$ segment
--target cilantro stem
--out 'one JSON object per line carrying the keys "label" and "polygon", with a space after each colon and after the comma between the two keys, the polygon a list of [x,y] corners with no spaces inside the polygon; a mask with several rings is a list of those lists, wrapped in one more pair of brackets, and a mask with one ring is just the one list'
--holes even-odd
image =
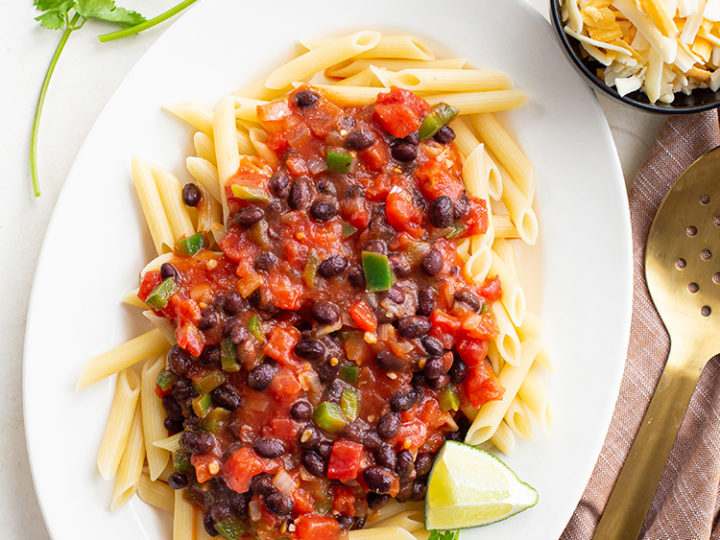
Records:
{"label": "cilantro stem", "polygon": [[105,42],[114,40],[137,34],[156,25],[161,23],[182,11],[198,0],[184,0],[184,1],[157,16],[142,23],[119,31],[103,34],[98,37],[101,42]]}
{"label": "cilantro stem", "polygon": [[31,173],[34,196],[36,197],[40,196],[38,169],[37,164],[37,144],[39,131],[39,127],[44,103],[51,78],[59,58],[71,33],[76,29],[75,25],[80,17],[80,15],[76,13],[64,31],[51,60],[44,79],[38,99],[31,133],[30,156]]}

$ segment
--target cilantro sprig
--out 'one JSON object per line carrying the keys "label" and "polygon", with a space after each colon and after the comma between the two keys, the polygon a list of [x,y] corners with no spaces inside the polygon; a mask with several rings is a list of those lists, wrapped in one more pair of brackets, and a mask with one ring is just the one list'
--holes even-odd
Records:
{"label": "cilantro sprig", "polygon": [[459,530],[443,530],[445,531],[437,530],[432,530],[428,539],[429,540],[457,540],[459,536]]}
{"label": "cilantro sprig", "polygon": [[31,132],[30,161],[33,190],[36,197],[40,196],[39,181],[37,162],[37,143],[42,112],[49,84],[60,56],[72,32],[82,28],[88,20],[93,19],[115,24],[123,27],[119,31],[99,36],[100,42],[108,41],[136,34],[164,21],[193,4],[197,0],[186,0],[152,19],[148,20],[140,13],[117,6],[113,0],[34,0],[34,7],[42,12],[36,19],[43,28],[62,31],[62,35],[53,55],[45,75],[38,99]]}

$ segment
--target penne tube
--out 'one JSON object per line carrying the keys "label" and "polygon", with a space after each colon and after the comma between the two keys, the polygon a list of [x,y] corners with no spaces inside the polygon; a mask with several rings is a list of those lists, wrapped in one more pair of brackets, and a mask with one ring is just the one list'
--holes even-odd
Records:
{"label": "penne tube", "polygon": [[212,112],[205,107],[197,104],[187,103],[166,104],[163,108],[197,129],[209,135],[212,133]]}
{"label": "penne tube", "polygon": [[238,128],[236,131],[237,140],[238,144],[238,150],[241,155],[253,155],[256,153],[255,148],[252,143],[250,139],[249,134],[243,129]]}
{"label": "penne tube", "polygon": [[514,449],[515,445],[515,437],[513,432],[506,422],[502,421],[499,425],[496,431],[490,439],[490,442],[504,454],[506,455],[510,455]]}
{"label": "penne tube", "polygon": [[148,309],[148,306],[144,302],[139,299],[137,295],[138,295],[139,289],[135,288],[124,296],[122,301],[126,304],[144,309]]}
{"label": "penne tube", "polygon": [[505,262],[497,253],[493,251],[491,265],[489,270],[489,274],[498,276],[502,284],[502,291],[501,302],[508,314],[513,325],[517,327],[521,325],[525,314],[526,306],[526,300],[524,292],[520,286],[518,281],[517,274]]}
{"label": "penne tube", "polygon": [[200,157],[191,156],[186,158],[186,168],[191,175],[206,191],[213,199],[219,202],[221,199],[221,194],[217,168],[213,163]]}
{"label": "penne tube", "polygon": [[508,76],[502,72],[490,70],[462,69],[429,69],[404,69],[390,75],[389,84],[418,93],[437,92],[472,92],[496,90],[506,90],[511,88],[512,84]]}
{"label": "penne tube", "polygon": [[[466,188],[469,195],[475,197],[485,200],[488,206],[490,202],[489,187],[490,168],[491,162],[485,153],[483,144],[479,144],[470,154],[464,162],[462,170],[462,177]],[[488,223],[486,232],[473,238],[473,253],[479,249],[480,244],[484,243],[491,247],[494,240],[494,233],[492,219],[492,212],[487,212],[487,219]]]}
{"label": "penne tube", "polygon": [[141,416],[139,407],[136,407],[129,434],[119,465],[110,506],[111,511],[115,511],[129,501],[135,493],[141,477],[145,458],[145,451]]}
{"label": "penne tube", "polygon": [[533,430],[533,425],[531,419],[531,415],[528,409],[522,401],[516,396],[515,400],[512,401],[504,418],[505,421],[514,434],[524,439],[529,440],[532,438]]}
{"label": "penne tube", "polygon": [[[168,483],[170,477],[175,471],[175,467],[172,459],[168,461],[168,462],[164,469],[161,472],[157,478],[157,481]],[[149,474],[149,468],[146,472]]]}
{"label": "penne tube", "polygon": [[166,215],[172,231],[173,235],[175,241],[195,234],[195,230],[182,197],[182,190],[179,182],[175,176],[164,170],[155,168],[153,172],[155,178]]}
{"label": "penne tube", "polygon": [[264,129],[252,127],[248,131],[250,140],[257,154],[261,159],[274,168],[278,166],[279,160],[276,154],[267,145],[268,136]]}
{"label": "penne tube", "polygon": [[168,451],[153,444],[157,440],[167,439],[167,431],[164,426],[164,420],[165,416],[161,400],[155,392],[158,376],[165,366],[165,355],[148,359],[143,366],[141,373],[141,408],[142,422],[149,473],[151,480],[156,480],[165,468],[169,460],[170,456]]}
{"label": "penne tube", "polygon": [[520,90],[514,89],[504,90],[481,92],[447,93],[430,95],[425,98],[431,106],[444,102],[456,108],[460,114],[464,115],[511,110],[519,107],[523,105],[527,102],[527,95]]}
{"label": "penne tube", "polygon": [[427,45],[418,38],[411,35],[383,35],[379,40],[376,45],[369,50],[359,55],[359,58],[386,58],[399,59],[422,60],[435,60],[435,56]]}
{"label": "penne tube", "polygon": [[473,253],[469,257],[465,263],[464,269],[467,274],[475,284],[480,285],[483,283],[488,273],[492,260],[491,250],[488,245],[484,244],[483,247]]}
{"label": "penne tube", "polygon": [[433,68],[444,69],[460,69],[466,64],[466,60],[462,58],[458,58],[426,60],[388,59],[374,58],[372,59],[360,58],[345,61],[330,67],[326,69],[325,74],[329,77],[350,77],[372,66],[382,69],[393,71],[416,68],[425,69]]}
{"label": "penne tube", "polygon": [[214,142],[211,137],[202,131],[197,131],[193,136],[193,145],[197,156],[210,162],[215,164],[215,151]]}
{"label": "penne tube", "polygon": [[500,124],[492,114],[483,114],[470,117],[470,121],[482,141],[508,173],[518,187],[531,202],[534,197],[535,188],[534,169],[530,161],[510,135]]}
{"label": "penne tube", "polygon": [[535,375],[533,368],[523,381],[518,392],[519,396],[527,406],[529,410],[544,430],[548,431],[552,425],[552,415],[547,394]]}
{"label": "penne tube", "polygon": [[140,499],[144,502],[154,507],[172,514],[174,510],[174,490],[165,483],[151,480],[148,474],[143,473],[138,484],[137,492]]}
{"label": "penne tube", "polygon": [[536,243],[538,234],[538,221],[528,199],[514,183],[506,171],[502,167],[498,167],[502,176],[503,186],[503,190],[501,199],[508,211],[521,239],[529,245],[533,245]]}
{"label": "penne tube", "polygon": [[346,36],[330,40],[289,61],[285,64],[273,70],[265,81],[266,88],[273,89],[283,89],[289,86],[293,81],[307,79],[314,74],[340,62],[356,56],[376,46],[381,38],[380,33],[373,31],[362,31]]}
{"label": "penne tube", "polygon": [[245,96],[234,96],[235,114],[235,118],[238,120],[256,123],[258,124],[257,107],[268,103],[267,101],[244,97]]}
{"label": "penne tube", "polygon": [[456,134],[454,143],[465,160],[480,143],[479,141],[468,125],[467,120],[463,117],[457,117],[451,122],[450,126]]}
{"label": "penne tube", "polygon": [[515,251],[510,242],[503,238],[499,239],[496,239],[493,245],[493,250],[505,264],[509,271],[511,271],[517,278],[518,274],[518,265]]}
{"label": "penne tube", "polygon": [[209,195],[208,191],[203,186],[199,186],[202,196],[201,200],[196,207],[198,215],[198,225],[197,229],[201,231],[214,233],[217,227],[225,228],[221,225],[222,219],[222,209],[220,203]]}
{"label": "penne tube", "polygon": [[152,444],[157,447],[166,450],[171,453],[176,451],[181,448],[180,441],[182,433],[177,433],[177,434],[158,440],[153,441]]}
{"label": "penne tube", "polygon": [[334,103],[341,106],[359,106],[366,105],[375,101],[379,93],[388,91],[389,89],[364,86],[345,86],[318,84],[314,84],[313,87],[321,90],[326,97]]}
{"label": "penne tube", "polygon": [[495,318],[499,333],[497,337],[493,342],[502,358],[511,365],[517,365],[520,360],[521,352],[521,346],[516,329],[505,307],[502,302],[496,302],[492,305],[491,310]]}
{"label": "penne tube", "polygon": [[151,166],[143,160],[134,156],[131,166],[133,179],[137,194],[157,253],[160,254],[167,251],[171,251],[174,245],[173,232],[167,217],[157,185],[154,178]]}
{"label": "penne tube", "polygon": [[175,331],[175,327],[172,322],[165,318],[157,315],[150,309],[148,309],[142,312],[143,316],[149,320],[157,329],[161,331],[163,335],[170,345],[176,345]]}
{"label": "penne tube", "polygon": [[540,343],[536,341],[527,341],[522,344],[522,351],[518,364],[514,365],[507,364],[503,367],[498,376],[498,381],[505,390],[503,396],[500,400],[494,400],[483,404],[468,431],[466,437],[465,442],[469,444],[478,445],[490,439],[496,432],[516,395],[523,381],[527,375],[535,357],[540,347]]}
{"label": "penne tube", "polygon": [[240,164],[240,158],[237,141],[235,121],[235,104],[233,98],[228,96],[222,99],[216,108],[213,118],[213,131],[215,144],[218,175],[218,188],[220,192],[220,200],[223,210],[223,223],[228,219],[228,209],[225,191],[226,182],[237,172]]}
{"label": "penne tube", "polygon": [[415,540],[415,537],[408,531],[399,527],[381,527],[377,528],[368,528],[353,530],[350,531],[348,535],[349,540]]}
{"label": "penne tube", "polygon": [[[374,67],[368,67],[366,69],[351,76],[340,80],[334,83],[335,86],[373,86],[384,87],[389,86],[383,82],[388,78],[388,72]],[[382,78],[377,75],[382,73]]]}
{"label": "penne tube", "polygon": [[168,341],[159,330],[154,329],[126,342],[111,350],[94,357],[86,364],[76,384],[76,390],[81,390],[107,377],[130,367],[147,358],[156,356],[169,347]]}
{"label": "penne tube", "polygon": [[260,79],[242,88],[242,89],[235,93],[235,95],[258,100],[268,101],[273,100],[281,96],[283,92],[282,90],[278,90],[270,89],[265,86],[265,79]]}
{"label": "penne tube", "polygon": [[412,533],[419,530],[424,530],[424,514],[423,510],[403,510],[405,511],[379,522],[373,522],[373,527],[381,528],[390,527],[398,527]]}
{"label": "penne tube", "polygon": [[493,214],[493,221],[496,238],[511,239],[516,239],[520,238],[519,234],[509,215],[497,214]]}
{"label": "penne tube", "polygon": [[196,507],[195,512],[195,517],[194,517],[196,525],[195,532],[196,536],[194,540],[210,540],[214,539],[219,540],[223,538],[223,537],[219,535],[214,537],[209,535],[204,526],[203,521],[203,515]]}
{"label": "penne tube", "polygon": [[173,540],[194,540],[195,518],[195,511],[193,505],[189,502],[185,500],[183,495],[184,489],[175,490],[174,497],[173,526]]}
{"label": "penne tube", "polygon": [[129,368],[120,373],[117,379],[116,388],[107,423],[97,456],[97,467],[102,477],[107,481],[113,478],[116,473],[130,434],[134,415],[140,393],[140,382],[136,373]]}
{"label": "penne tube", "polygon": [[389,500],[387,503],[380,507],[376,513],[370,520],[368,524],[369,525],[377,523],[381,523],[389,519],[406,511],[411,510],[417,511],[423,508],[422,503],[412,502],[401,503],[395,500]]}

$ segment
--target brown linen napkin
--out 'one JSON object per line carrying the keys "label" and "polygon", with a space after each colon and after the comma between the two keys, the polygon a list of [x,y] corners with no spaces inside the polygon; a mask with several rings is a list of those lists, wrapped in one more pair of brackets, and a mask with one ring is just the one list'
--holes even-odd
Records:
{"label": "brown linen napkin", "polygon": [[[669,352],[669,338],[648,294],[644,274],[644,249],[651,222],[663,198],[678,177],[695,159],[720,144],[717,114],[715,110],[703,113],[672,117],[666,122],[631,187],[629,198],[633,237],[634,275],[633,311],[627,361],[613,418],[600,455],[584,493],[562,536],[561,540],[578,540],[591,538],[639,427]],[[685,540],[720,539],[720,525],[718,521],[720,505],[720,367],[717,357],[706,366],[695,391],[644,526],[642,538],[646,540]]]}

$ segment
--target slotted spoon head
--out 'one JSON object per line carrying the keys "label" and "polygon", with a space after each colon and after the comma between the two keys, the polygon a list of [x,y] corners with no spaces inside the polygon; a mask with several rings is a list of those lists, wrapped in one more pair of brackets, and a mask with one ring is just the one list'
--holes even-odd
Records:
{"label": "slotted spoon head", "polygon": [[656,307],[674,344],[678,341],[691,341],[697,353],[697,361],[703,363],[720,351],[720,148],[716,148],[699,159],[682,174],[666,196],[659,209],[652,224],[647,243],[645,267],[648,287]]}

